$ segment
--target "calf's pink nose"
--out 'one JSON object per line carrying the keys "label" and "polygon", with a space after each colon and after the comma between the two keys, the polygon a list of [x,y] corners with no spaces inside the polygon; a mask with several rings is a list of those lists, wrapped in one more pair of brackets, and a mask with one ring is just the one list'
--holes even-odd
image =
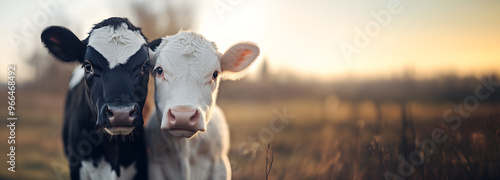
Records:
{"label": "calf's pink nose", "polygon": [[197,129],[198,121],[200,114],[197,109],[193,109],[188,107],[184,107],[180,106],[181,107],[176,107],[169,109],[168,114],[168,122],[170,126],[171,129],[179,129],[192,131],[196,131]]}

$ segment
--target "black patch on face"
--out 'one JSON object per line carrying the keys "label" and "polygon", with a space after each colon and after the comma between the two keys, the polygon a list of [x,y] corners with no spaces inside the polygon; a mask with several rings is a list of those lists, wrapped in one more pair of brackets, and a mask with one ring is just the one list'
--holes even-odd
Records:
{"label": "black patch on face", "polygon": [[101,127],[109,127],[110,125],[105,112],[105,106],[109,104],[124,104],[137,103],[139,107],[137,117],[134,121],[134,125],[139,126],[143,126],[142,111],[147,95],[147,88],[150,71],[149,53],[147,45],[143,45],[136,53],[129,58],[125,64],[121,64],[116,66],[112,69],[109,68],[109,62],[97,51],[93,47],[89,46],[87,48],[85,59],[92,64],[94,70],[94,74],[85,74],[86,88],[88,88],[87,95],[90,107],[96,108],[94,110],[98,116],[97,121],[97,125]]}

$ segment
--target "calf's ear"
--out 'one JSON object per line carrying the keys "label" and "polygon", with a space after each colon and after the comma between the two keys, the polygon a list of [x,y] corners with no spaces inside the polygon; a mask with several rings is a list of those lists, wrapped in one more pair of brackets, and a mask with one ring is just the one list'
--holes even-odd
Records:
{"label": "calf's ear", "polygon": [[158,39],[152,41],[148,43],[149,48],[153,51],[156,51],[156,48],[161,44],[162,40],[162,38],[158,38]]}
{"label": "calf's ear", "polygon": [[161,43],[162,43],[163,39],[161,38],[157,38],[159,39],[156,39],[148,43],[149,49],[149,55],[150,59],[153,64],[153,67],[156,63],[156,56],[155,52]]}
{"label": "calf's ear", "polygon": [[72,32],[64,27],[58,26],[52,26],[47,28],[42,32],[41,37],[42,42],[49,51],[52,54],[58,59],[65,62],[78,62],[82,63],[84,61],[85,49],[86,48],[85,43],[79,40],[77,36]]}
{"label": "calf's ear", "polygon": [[221,59],[221,67],[223,74],[230,74],[227,76],[223,79],[233,79],[238,78],[238,72],[240,72],[247,68],[256,58],[259,55],[260,51],[259,47],[253,43],[249,42],[241,42],[230,47],[222,56]]}

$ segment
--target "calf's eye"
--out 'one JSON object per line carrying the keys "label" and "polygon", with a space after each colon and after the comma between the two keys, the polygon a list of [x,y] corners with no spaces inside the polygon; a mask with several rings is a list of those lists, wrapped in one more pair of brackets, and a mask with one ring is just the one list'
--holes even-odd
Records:
{"label": "calf's eye", "polygon": [[212,79],[217,79],[219,73],[217,72],[219,71],[216,71],[214,72],[212,77],[214,78]]}
{"label": "calf's eye", "polygon": [[148,59],[147,62],[146,60],[141,68],[141,75],[143,75],[145,71],[149,71],[150,66],[150,62]]}
{"label": "calf's eye", "polygon": [[158,67],[156,71],[158,76],[162,76],[163,74],[163,69],[160,67]]}
{"label": "calf's eye", "polygon": [[83,67],[85,69],[85,73],[93,73],[93,68],[91,64],[87,62],[87,63],[84,64]]}

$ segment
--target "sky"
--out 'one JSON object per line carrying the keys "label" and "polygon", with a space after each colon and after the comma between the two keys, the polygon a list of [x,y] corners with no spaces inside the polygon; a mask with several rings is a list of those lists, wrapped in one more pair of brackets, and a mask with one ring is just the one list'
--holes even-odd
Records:
{"label": "sky", "polygon": [[[259,64],[266,58],[272,72],[278,76],[284,72],[289,71],[302,78],[313,78],[327,81],[349,77],[376,78],[397,76],[411,68],[419,78],[426,78],[448,72],[454,72],[460,75],[477,75],[494,72],[500,67],[500,1],[436,0],[381,0],[377,1],[355,0],[350,1],[330,0],[305,1],[301,0],[208,0],[204,1],[192,0],[170,0],[171,4],[178,6],[196,7],[197,25],[190,30],[202,33],[210,40],[217,43],[221,52],[240,41],[252,41],[258,44],[261,49],[261,55],[256,64],[251,70],[250,76],[255,75]],[[25,60],[35,51],[44,51],[39,39],[39,35],[43,28],[50,25],[62,25],[70,28],[82,39],[94,23],[111,16],[127,16],[132,22],[138,21],[128,4],[117,4],[118,1],[80,1],[62,0],[49,10],[43,5],[57,0],[41,0],[37,1],[22,0],[18,1],[4,1],[0,7],[0,16],[2,20],[0,27],[0,66],[0,74],[6,74],[7,64],[15,64],[25,70],[18,74],[19,81],[29,81],[33,76]],[[160,12],[166,1],[155,0],[144,1],[153,12]],[[35,27],[34,33],[23,33],[23,28],[31,22]],[[382,17],[382,22],[372,14],[385,14],[391,15]],[[15,42],[23,42],[16,46],[11,43],[12,37],[18,37]],[[0,81],[5,82],[6,77],[0,76]],[[44,21],[42,13],[48,18]]]}

